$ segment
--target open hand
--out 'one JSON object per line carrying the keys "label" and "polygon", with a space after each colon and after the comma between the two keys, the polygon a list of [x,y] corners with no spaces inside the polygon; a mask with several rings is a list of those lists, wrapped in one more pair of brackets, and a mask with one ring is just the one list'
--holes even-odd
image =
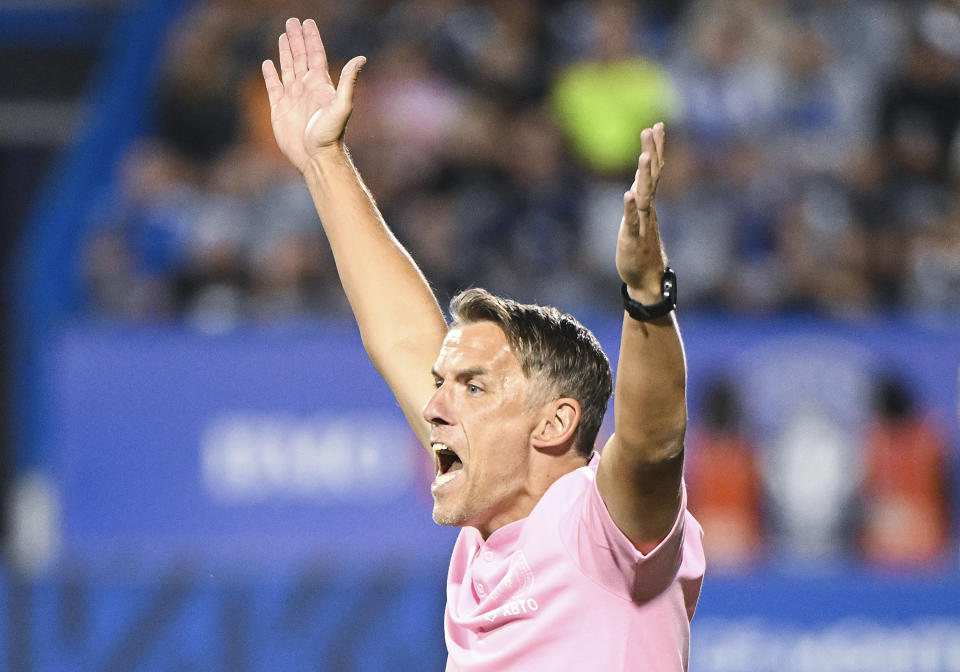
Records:
{"label": "open hand", "polygon": [[665,132],[661,122],[641,132],[641,150],[635,179],[629,191],[624,194],[624,213],[619,232],[616,256],[617,270],[634,299],[647,304],[657,302],[661,297],[661,277],[666,264],[666,259],[659,233],[654,197],[664,163],[663,159]]}
{"label": "open hand", "polygon": [[359,56],[352,59],[344,66],[337,87],[333,83],[329,74],[326,55],[316,23],[310,18],[301,25],[299,19],[291,18],[286,21],[286,32],[279,37],[280,76],[271,60],[263,61],[262,71],[270,103],[273,130],[280,149],[296,168],[303,172],[314,155],[341,141],[347,121],[352,111],[354,86],[359,72],[366,61],[365,57]]}

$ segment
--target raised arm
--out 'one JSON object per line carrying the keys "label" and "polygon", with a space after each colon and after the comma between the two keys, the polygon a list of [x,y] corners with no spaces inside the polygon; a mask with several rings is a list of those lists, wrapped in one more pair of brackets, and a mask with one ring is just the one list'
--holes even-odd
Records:
{"label": "raised arm", "polygon": [[435,389],[431,368],[446,332],[446,323],[433,294],[416,264],[391,233],[351,161],[342,137],[352,109],[354,84],[366,58],[356,56],[345,65],[336,88],[330,78],[325,51],[315,21],[290,18],[279,40],[280,75],[272,61],[264,61],[262,69],[271,107],[271,119],[276,140],[283,153],[304,176],[334,255],[340,279],[358,324],[367,353],[392,390],[416,435],[426,445],[430,428],[420,411]]}
{"label": "raised arm", "polygon": [[[632,318],[625,311],[615,391],[615,432],[604,449],[597,476],[598,489],[614,521],[641,552],[649,552],[667,535],[678,514],[681,500],[684,435],[686,427],[686,370],[684,353],[674,314],[643,322]],[[663,164],[664,130],[662,123],[642,132],[642,150],[634,183],[624,197],[624,213],[619,232],[616,256],[617,269],[632,299],[646,305],[655,303],[661,299],[661,280],[666,260],[659,234],[654,197]]]}

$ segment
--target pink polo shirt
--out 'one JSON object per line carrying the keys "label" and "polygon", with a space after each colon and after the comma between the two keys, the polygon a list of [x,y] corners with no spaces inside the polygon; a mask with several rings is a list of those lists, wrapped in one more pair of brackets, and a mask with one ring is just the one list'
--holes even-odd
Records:
{"label": "pink polo shirt", "polygon": [[527,518],[497,529],[485,542],[475,527],[462,528],[453,551],[448,574],[445,632],[448,655],[447,670],[478,672],[581,670],[641,670],[655,672],[688,670],[689,629],[699,595],[705,566],[700,525],[686,509],[685,490],[680,512],[668,536],[648,555],[641,554],[613,522],[594,483],[599,459],[595,455],[589,465],[561,477],[551,486]]}

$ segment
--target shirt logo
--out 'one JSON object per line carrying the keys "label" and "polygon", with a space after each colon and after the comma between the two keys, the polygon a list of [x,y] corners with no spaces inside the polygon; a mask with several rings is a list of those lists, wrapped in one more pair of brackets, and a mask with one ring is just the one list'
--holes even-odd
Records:
{"label": "shirt logo", "polygon": [[489,598],[493,604],[500,605],[492,610],[485,613],[484,617],[492,623],[500,616],[515,616],[535,612],[540,608],[537,600],[529,596],[535,581],[534,574],[523,552],[517,550],[511,557],[507,573],[490,594]]}
{"label": "shirt logo", "polygon": [[526,598],[524,599],[514,599],[505,603],[502,608],[498,608],[485,613],[484,616],[490,623],[494,622],[499,615],[506,616],[532,613],[539,609],[539,605],[535,598]]}

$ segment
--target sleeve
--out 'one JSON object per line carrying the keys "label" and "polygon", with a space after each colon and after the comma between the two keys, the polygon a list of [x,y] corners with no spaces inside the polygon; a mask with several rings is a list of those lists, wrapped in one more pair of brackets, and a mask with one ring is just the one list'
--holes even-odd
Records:
{"label": "sleeve", "polygon": [[645,603],[658,596],[672,584],[677,577],[683,561],[687,495],[684,484],[680,508],[671,530],[655,549],[646,554],[641,553],[614,523],[596,486],[595,471],[583,470],[590,477],[575,508],[579,515],[572,516],[565,530],[567,550],[584,575],[617,595],[638,603]]}

